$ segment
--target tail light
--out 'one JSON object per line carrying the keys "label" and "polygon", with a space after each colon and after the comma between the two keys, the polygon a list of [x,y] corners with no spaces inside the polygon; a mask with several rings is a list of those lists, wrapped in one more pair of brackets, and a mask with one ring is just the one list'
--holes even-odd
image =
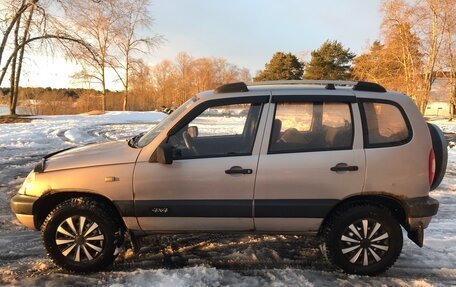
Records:
{"label": "tail light", "polygon": [[431,186],[434,180],[435,174],[435,169],[436,165],[435,158],[434,150],[432,149],[430,150],[429,159],[429,185]]}

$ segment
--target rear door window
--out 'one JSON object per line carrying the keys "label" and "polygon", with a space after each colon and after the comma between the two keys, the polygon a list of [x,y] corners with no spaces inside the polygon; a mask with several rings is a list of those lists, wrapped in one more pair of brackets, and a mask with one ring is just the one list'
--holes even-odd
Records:
{"label": "rear door window", "polygon": [[382,147],[399,145],[407,143],[410,139],[412,135],[410,125],[403,111],[397,105],[393,103],[369,101],[362,101],[361,106],[365,136],[365,147]]}
{"label": "rear door window", "polygon": [[299,102],[287,103],[276,103],[275,119],[273,123],[269,149],[269,153],[278,153],[299,152],[329,150],[351,149],[353,140],[353,128],[350,104],[339,102]]}

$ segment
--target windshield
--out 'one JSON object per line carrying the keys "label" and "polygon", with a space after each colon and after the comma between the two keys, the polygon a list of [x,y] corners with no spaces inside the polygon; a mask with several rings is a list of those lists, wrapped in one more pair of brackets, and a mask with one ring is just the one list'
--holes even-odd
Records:
{"label": "windshield", "polygon": [[187,101],[172,113],[165,118],[158,124],[153,128],[148,131],[137,140],[137,142],[136,146],[139,147],[143,147],[147,145],[157,136],[175,119],[189,108],[193,103],[197,101],[197,97],[193,97]]}

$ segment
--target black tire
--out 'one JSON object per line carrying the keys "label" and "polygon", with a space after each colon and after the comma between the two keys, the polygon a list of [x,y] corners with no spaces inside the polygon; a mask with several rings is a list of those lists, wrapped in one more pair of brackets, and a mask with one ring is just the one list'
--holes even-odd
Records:
{"label": "black tire", "polygon": [[[360,203],[343,206],[333,213],[325,225],[322,231],[323,242],[322,247],[322,251],[328,260],[335,266],[340,268],[345,272],[350,274],[365,275],[373,276],[384,272],[393,265],[401,253],[403,241],[401,227],[390,211],[382,207],[366,203]],[[358,231],[358,235],[352,231],[351,225]],[[367,220],[367,227],[364,233],[364,221]],[[351,238],[359,243],[346,241]],[[387,232],[387,238],[380,240],[377,239],[384,237]],[[377,223],[382,225],[376,230]],[[367,266],[364,262],[367,255]],[[388,250],[384,250],[386,245]],[[355,228],[361,226],[361,229]]]}
{"label": "black tire", "polygon": [[112,209],[101,203],[89,198],[72,198],[58,205],[47,217],[42,226],[42,239],[48,255],[56,265],[68,271],[75,272],[94,272],[105,268],[113,263],[116,257],[115,251],[123,237],[123,230],[120,220],[112,210]]}
{"label": "black tire", "polygon": [[443,133],[439,127],[433,124],[428,123],[428,127],[430,132],[432,141],[435,158],[435,174],[434,179],[431,185],[430,190],[436,189],[440,184],[445,174],[447,166],[448,156],[447,142],[445,138]]}

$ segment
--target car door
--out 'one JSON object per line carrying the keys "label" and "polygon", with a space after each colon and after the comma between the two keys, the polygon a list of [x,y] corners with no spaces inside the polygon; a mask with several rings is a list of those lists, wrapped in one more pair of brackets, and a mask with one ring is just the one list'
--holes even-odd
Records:
{"label": "car door", "polygon": [[365,170],[365,158],[362,142],[362,132],[356,98],[348,91],[327,90],[316,95],[314,90],[305,90],[297,94],[273,94],[270,116],[267,125],[259,162],[254,200],[254,213],[256,229],[262,231],[317,231],[323,219],[334,206],[343,198],[362,192]]}
{"label": "car door", "polygon": [[269,100],[269,96],[264,97],[246,97],[206,101],[195,108],[180,120],[173,128],[165,142],[173,146],[173,163],[168,165],[155,162],[138,162],[135,169],[134,182],[135,210],[139,225],[145,231],[224,230],[253,230],[253,192],[261,141],[266,119],[262,119],[263,103]]}

